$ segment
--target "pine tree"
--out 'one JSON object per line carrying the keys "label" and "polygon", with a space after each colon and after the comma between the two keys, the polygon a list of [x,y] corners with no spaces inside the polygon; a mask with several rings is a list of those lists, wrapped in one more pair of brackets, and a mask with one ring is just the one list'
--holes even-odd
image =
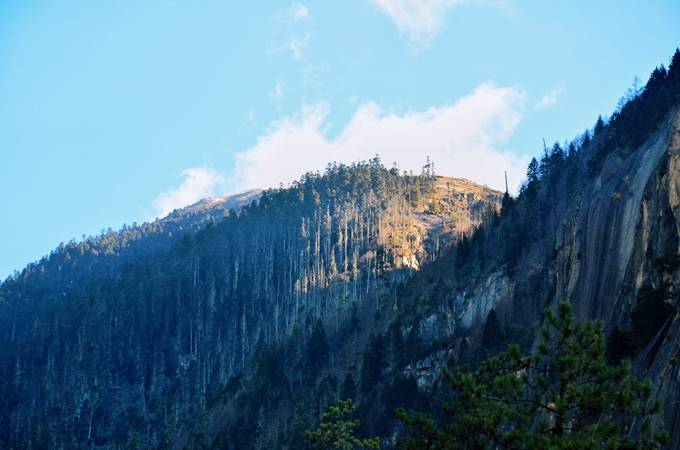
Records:
{"label": "pine tree", "polygon": [[565,152],[557,141],[556,141],[551,149],[550,156],[552,168],[552,172],[558,171],[561,167],[561,166],[565,159]]}
{"label": "pine tree", "polygon": [[539,167],[538,162],[535,157],[533,158],[532,158],[528,166],[527,173],[527,179],[528,183],[537,183],[539,180]]}
{"label": "pine tree", "polygon": [[604,130],[605,129],[605,125],[604,121],[601,116],[598,116],[598,118],[595,124],[593,131],[593,135],[596,137],[600,135]]}
{"label": "pine tree", "polygon": [[581,148],[586,148],[590,145],[591,141],[590,133],[587,129],[582,136],[581,144]]}
{"label": "pine tree", "polygon": [[676,89],[680,88],[680,48],[676,48],[676,50],[671,59],[668,69],[668,79],[672,89]]}
{"label": "pine tree", "polygon": [[305,432],[305,436],[315,449],[324,450],[338,449],[336,450],[372,449],[379,450],[380,446],[380,442],[379,438],[362,439],[358,438],[354,435],[354,431],[360,424],[358,420],[352,420],[351,417],[354,413],[356,409],[351,400],[341,400],[335,405],[330,407],[321,417],[321,422],[317,428],[313,430]]}
{"label": "pine tree", "polygon": [[631,375],[628,361],[613,367],[606,362],[602,327],[599,322],[576,323],[569,303],[561,302],[556,313],[548,308],[535,351],[529,355],[522,355],[517,346],[512,346],[505,352],[484,362],[476,373],[464,368],[453,373],[445,372],[454,392],[453,397],[443,408],[448,420],[442,426],[425,414],[398,411],[398,417],[414,431],[402,446],[407,449],[534,449],[656,449],[668,442],[667,432],[652,429],[651,419],[660,409],[659,401],[651,400],[651,384],[648,380],[642,381]]}

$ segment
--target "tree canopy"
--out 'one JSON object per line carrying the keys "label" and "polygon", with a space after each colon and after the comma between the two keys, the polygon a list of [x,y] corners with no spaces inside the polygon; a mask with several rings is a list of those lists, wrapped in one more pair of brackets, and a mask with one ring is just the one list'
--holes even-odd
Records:
{"label": "tree canopy", "polygon": [[405,449],[535,449],[655,449],[667,442],[667,432],[652,429],[651,419],[660,407],[659,401],[652,398],[650,380],[641,380],[632,375],[630,363],[626,361],[617,366],[610,366],[605,358],[603,329],[599,321],[576,323],[570,304],[561,301],[556,311],[546,310],[544,324],[538,333],[538,342],[532,354],[522,354],[517,346],[510,346],[507,351],[486,361],[475,373],[465,368],[446,374],[453,390],[453,397],[443,406],[446,419],[442,424],[425,414],[400,410],[397,415],[413,432],[404,443]]}

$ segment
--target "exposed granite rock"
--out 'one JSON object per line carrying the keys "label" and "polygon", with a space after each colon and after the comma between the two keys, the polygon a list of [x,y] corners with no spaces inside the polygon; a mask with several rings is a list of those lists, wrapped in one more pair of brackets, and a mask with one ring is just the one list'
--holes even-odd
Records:
{"label": "exposed granite rock", "polygon": [[[675,312],[654,338],[634,361],[634,370],[641,376],[650,376],[658,394],[663,401],[663,415],[659,418],[671,435],[671,450],[680,450],[680,217],[680,112],[627,158],[613,157],[607,159],[598,177],[574,201],[557,230],[550,265],[546,270],[551,288],[547,304],[554,304],[563,299],[570,299],[578,319],[601,319],[607,332],[615,327],[627,324],[642,288],[662,289],[667,302],[674,304]],[[423,336],[436,336],[436,325],[448,315],[446,320],[467,327],[484,320],[491,309],[506,301],[510,304],[517,294],[514,289],[517,283],[526,273],[507,275],[501,270],[489,274],[474,285],[453,293],[448,312],[438,311],[438,317],[429,316],[420,322],[419,330]],[[441,362],[448,351],[437,351],[405,371],[414,374],[420,386],[430,385],[440,376]]]}
{"label": "exposed granite rock", "polygon": [[501,300],[509,298],[512,294],[512,283],[509,277],[501,271],[497,271],[488,276],[475,286],[454,296],[451,302],[451,306],[455,317],[463,327],[470,327],[475,319],[480,319],[485,320],[490,310],[496,306]]}

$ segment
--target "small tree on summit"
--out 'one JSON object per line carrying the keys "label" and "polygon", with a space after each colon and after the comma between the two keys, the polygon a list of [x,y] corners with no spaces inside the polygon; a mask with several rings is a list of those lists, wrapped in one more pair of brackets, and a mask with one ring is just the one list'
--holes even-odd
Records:
{"label": "small tree on summit", "polygon": [[528,166],[527,173],[527,179],[528,183],[537,183],[539,180],[539,166],[538,162],[534,156],[531,160]]}
{"label": "small tree on summit", "polygon": [[597,120],[594,126],[593,132],[594,136],[598,136],[603,132],[605,128],[605,124],[603,119],[601,115],[599,115]]}
{"label": "small tree on summit", "polygon": [[671,59],[668,69],[668,78],[673,87],[677,87],[680,83],[680,49],[677,49]]}

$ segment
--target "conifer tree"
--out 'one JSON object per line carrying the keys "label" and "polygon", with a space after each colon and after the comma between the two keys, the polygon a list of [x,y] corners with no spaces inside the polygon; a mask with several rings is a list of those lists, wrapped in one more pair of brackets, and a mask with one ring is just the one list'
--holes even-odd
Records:
{"label": "conifer tree", "polygon": [[535,157],[533,158],[532,158],[528,166],[527,173],[527,179],[529,183],[535,183],[539,181],[539,166],[537,161]]}
{"label": "conifer tree", "polygon": [[680,84],[680,48],[676,48],[675,52],[671,59],[668,70],[668,79],[671,85],[671,88],[677,88]]}
{"label": "conifer tree", "polygon": [[631,363],[625,362],[617,366],[608,365],[605,358],[603,329],[599,322],[576,323],[569,303],[561,302],[556,313],[548,308],[534,353],[522,355],[517,346],[512,346],[505,352],[484,362],[476,373],[465,368],[446,375],[454,391],[453,397],[444,407],[448,421],[441,425],[425,414],[398,411],[398,417],[415,432],[403,444],[406,449],[621,449],[656,449],[668,442],[667,432],[652,430],[651,419],[659,410],[659,402],[651,399],[651,385],[649,380],[642,381],[631,375]]}
{"label": "conifer tree", "polygon": [[599,136],[605,128],[605,124],[604,121],[601,116],[598,116],[598,118],[595,124],[593,132],[595,136]]}
{"label": "conifer tree", "polygon": [[315,449],[324,450],[338,449],[336,450],[373,449],[377,450],[381,447],[379,438],[361,439],[355,436],[354,431],[360,424],[358,420],[352,420],[351,416],[355,413],[356,407],[351,400],[340,400],[336,405],[332,406],[323,414],[318,428],[306,432],[305,436]]}

